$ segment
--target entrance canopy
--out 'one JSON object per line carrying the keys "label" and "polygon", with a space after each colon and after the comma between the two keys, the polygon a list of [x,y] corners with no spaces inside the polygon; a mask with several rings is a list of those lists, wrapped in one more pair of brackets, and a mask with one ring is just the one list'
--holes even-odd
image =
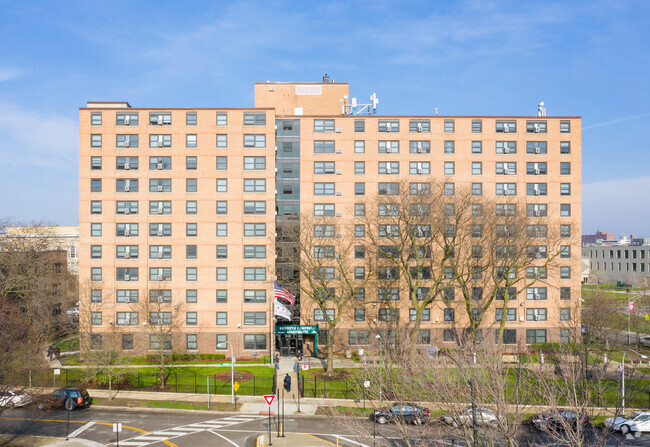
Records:
{"label": "entrance canopy", "polygon": [[276,335],[314,335],[314,357],[317,357],[318,353],[318,341],[319,325],[288,326],[279,326],[275,325],[275,331]]}

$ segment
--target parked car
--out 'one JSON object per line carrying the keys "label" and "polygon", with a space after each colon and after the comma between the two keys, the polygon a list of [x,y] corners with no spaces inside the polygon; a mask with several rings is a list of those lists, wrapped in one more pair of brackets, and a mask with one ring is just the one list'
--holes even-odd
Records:
{"label": "parked car", "polygon": [[32,396],[24,392],[11,389],[7,389],[3,390],[0,390],[0,408],[11,408],[20,407],[28,405],[33,402]]}
{"label": "parked car", "polygon": [[66,387],[57,390],[48,395],[40,396],[36,401],[38,408],[42,410],[49,410],[57,408],[64,408],[70,411],[82,407],[89,407],[92,403],[92,399],[86,389],[81,387]]}
{"label": "parked car", "polygon": [[[456,415],[446,415],[441,418],[442,422],[455,427],[463,425],[471,425],[475,422],[472,413],[472,407],[460,414]],[[491,410],[484,408],[476,408],[476,425],[490,425],[495,426],[498,422],[498,417]]]}
{"label": "parked car", "polygon": [[638,412],[632,414],[630,418],[623,416],[624,415],[614,418],[609,418],[604,421],[604,424],[608,429],[616,431],[621,431],[624,435],[630,432],[646,432],[650,431],[650,412]]}
{"label": "parked car", "polygon": [[588,415],[584,414],[578,417],[576,413],[572,411],[561,411],[554,413],[530,416],[529,423],[531,428],[542,431],[546,431],[553,430],[553,431],[564,430],[567,428],[576,429],[580,423],[581,430],[591,426],[591,422]]}
{"label": "parked car", "polygon": [[639,344],[644,347],[650,347],[650,336],[643,336],[639,337]]}
{"label": "parked car", "polygon": [[394,403],[391,407],[387,407],[376,410],[370,415],[370,420],[375,421],[380,424],[385,424],[389,422],[403,422],[410,423],[417,425],[427,422],[430,416],[430,410],[418,407],[413,404],[402,404]]}

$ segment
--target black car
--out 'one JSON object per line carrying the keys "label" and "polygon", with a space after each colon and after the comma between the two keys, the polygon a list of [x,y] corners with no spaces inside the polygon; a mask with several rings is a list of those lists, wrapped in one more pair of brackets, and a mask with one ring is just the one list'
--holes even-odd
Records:
{"label": "black car", "polygon": [[542,431],[554,431],[565,430],[568,428],[574,430],[580,425],[582,430],[591,426],[589,415],[584,414],[579,417],[574,411],[559,411],[559,412],[543,415],[535,415],[530,417],[529,422],[531,428]]}
{"label": "black car", "polygon": [[57,390],[48,395],[41,396],[36,399],[36,403],[39,409],[44,410],[49,410],[57,408],[64,408],[70,411],[78,408],[89,407],[92,403],[92,399],[86,389],[81,387],[66,387]]}
{"label": "black car", "polygon": [[427,409],[420,408],[412,404],[402,404],[394,403],[391,407],[387,407],[376,410],[370,415],[370,420],[381,424],[385,424],[389,422],[403,422],[410,423],[417,425],[427,422],[430,416],[430,411]]}

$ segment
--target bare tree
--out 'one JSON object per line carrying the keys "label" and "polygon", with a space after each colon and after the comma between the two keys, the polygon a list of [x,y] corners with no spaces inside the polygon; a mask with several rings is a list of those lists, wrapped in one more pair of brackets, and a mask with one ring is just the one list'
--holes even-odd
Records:
{"label": "bare tree", "polygon": [[345,315],[352,316],[349,304],[356,300],[363,301],[365,297],[365,287],[373,274],[372,264],[367,262],[365,253],[356,251],[356,241],[353,226],[343,226],[330,217],[315,217],[305,214],[299,220],[287,225],[283,228],[283,235],[288,242],[290,253],[280,253],[279,261],[299,272],[300,279],[291,281],[294,288],[300,290],[301,309],[304,320],[306,315],[314,315],[314,322],[324,322],[328,327],[327,370],[330,374],[333,370],[333,361],[336,331],[337,326]]}

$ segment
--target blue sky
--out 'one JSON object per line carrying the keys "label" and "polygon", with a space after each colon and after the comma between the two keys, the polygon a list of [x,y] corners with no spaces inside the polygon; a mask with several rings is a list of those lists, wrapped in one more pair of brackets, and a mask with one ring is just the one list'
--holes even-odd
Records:
{"label": "blue sky", "polygon": [[581,115],[583,119],[583,232],[603,231],[650,236],[650,150],[647,134],[650,128],[650,2],[646,1],[360,1],[134,1],[0,1],[0,189],[0,216],[23,220],[47,220],[61,225],[77,223],[78,109],[88,100],[126,100],[139,107],[252,106],[254,81],[317,81],[327,72],[336,80],[349,82],[352,96],[363,98],[377,91],[382,114],[433,114],[436,106],[441,114],[533,115],[540,100],[546,101],[549,115]]}

